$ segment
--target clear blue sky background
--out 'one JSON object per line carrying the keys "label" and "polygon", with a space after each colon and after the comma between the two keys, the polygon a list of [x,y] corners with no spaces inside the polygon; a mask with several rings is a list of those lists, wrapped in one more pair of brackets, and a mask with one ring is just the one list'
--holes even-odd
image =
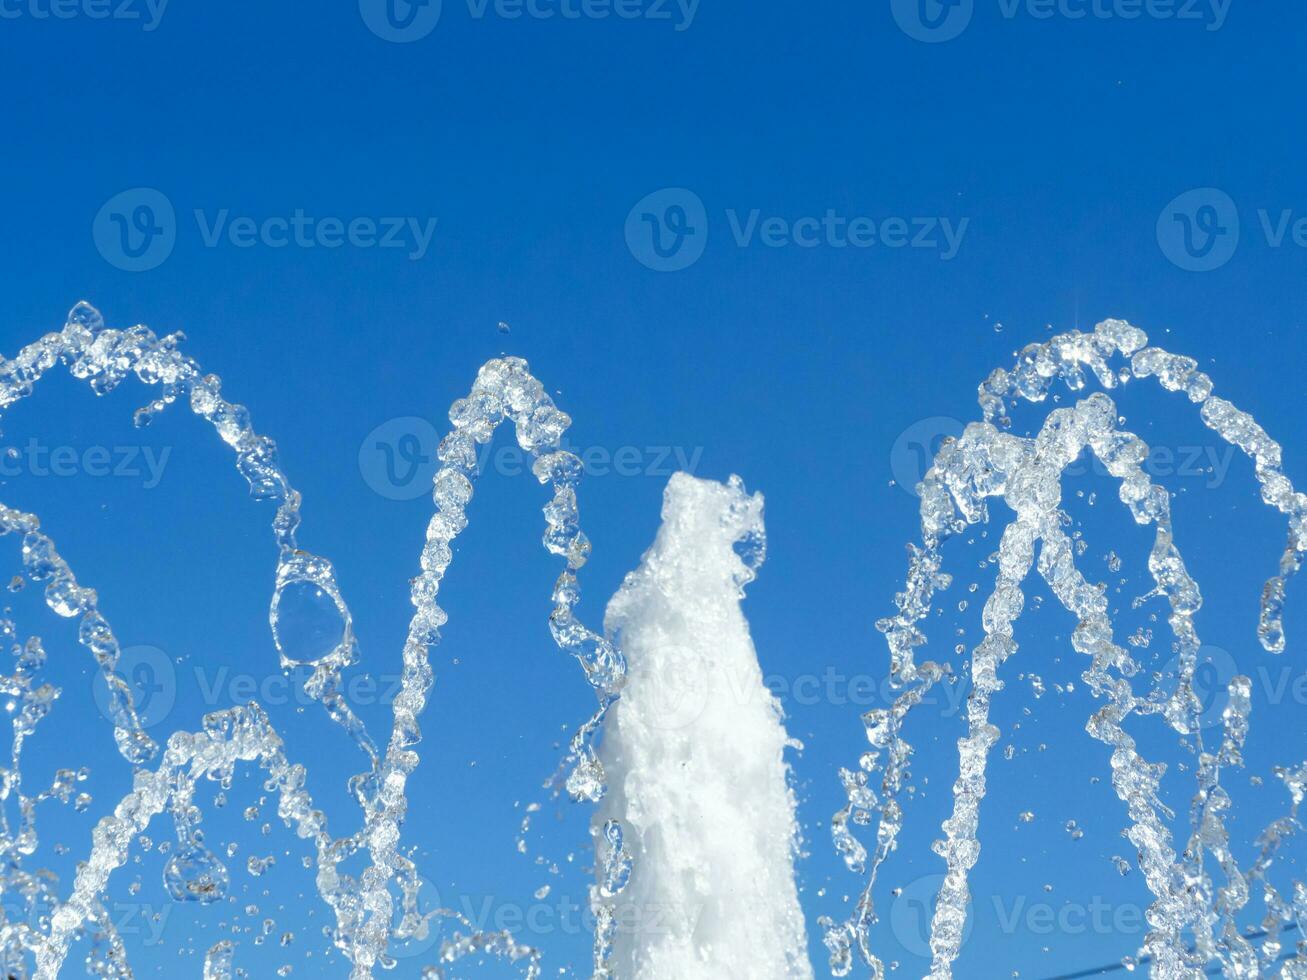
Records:
{"label": "clear blue sky background", "polygon": [[[1307,483],[1302,416],[1307,241],[1280,223],[1307,217],[1302,51],[1307,20],[1289,3],[1194,6],[1195,18],[1071,15],[991,0],[958,7],[933,35],[906,4],[700,4],[693,17],[517,18],[447,0],[435,25],[427,7],[397,44],[383,12],[366,3],[169,5],[159,20],[92,17],[92,2],[54,19],[43,0],[6,0],[0,25],[3,119],[0,349],[10,355],[87,298],[113,323],[187,332],[187,348],[281,445],[285,467],[306,497],[303,544],[335,560],[374,677],[395,674],[429,501],[390,481],[375,442],[442,431],[445,411],[489,356],[521,354],[576,421],[570,443],[594,453],[580,505],[595,552],[583,578],[590,624],[653,537],[662,489],[678,455],[706,477],[739,475],[766,495],[770,556],[746,603],[763,666],[786,696],[806,843],[802,874],[815,962],[825,969],[816,916],[841,914],[858,883],[832,858],[826,822],[841,797],[834,770],[857,759],[866,697],[847,678],[881,678],[888,658],[872,621],[889,611],[916,528],[915,500],[892,480],[913,474],[912,435],[935,434],[932,418],[972,419],[977,381],[1026,342],[1110,316],[1126,317],[1211,370],[1221,392],[1255,413],[1285,443],[1287,472]],[[527,476],[483,478],[441,600],[450,613],[406,837],[446,905],[534,909],[547,969],[586,965],[588,938],[567,906],[585,903],[585,811],[547,802],[525,859],[513,849],[518,823],[592,701],[578,670],[554,649],[545,626],[556,565],[539,545],[543,491]],[[36,511],[128,644],[158,647],[175,666],[174,694],[155,731],[187,726],[278,672],[265,617],[274,561],[267,508],[249,502],[224,446],[186,411],[170,412],[142,435],[129,422],[144,393],[130,385],[102,402],[60,375],[5,420],[5,445],[73,448],[75,477],[11,462],[3,500]],[[1048,609],[1030,621],[997,719],[1018,757],[994,763],[974,921],[958,976],[1044,978],[1118,959],[1140,942],[1141,874],[1117,875],[1124,813],[1107,786],[1107,753],[1082,732],[1093,702],[1078,682],[1065,618]],[[1290,653],[1271,659],[1251,641],[1258,590],[1283,545],[1283,522],[1260,507],[1246,461],[1224,468],[1219,446],[1177,398],[1130,391],[1120,408],[1143,436],[1173,451],[1178,533],[1208,599],[1200,628],[1245,671],[1265,669],[1248,775],[1301,757],[1301,701],[1278,686],[1302,675],[1303,604],[1290,607]],[[258,977],[291,963],[297,976],[344,975],[342,959],[325,951],[323,907],[271,805],[245,824],[259,784],[241,779],[208,824],[212,842],[237,841],[231,905],[202,911],[168,906],[153,851],[115,878],[114,904],[140,976],[197,975],[203,949],[237,929],[238,962]],[[29,782],[59,765],[91,764],[89,812],[45,810],[45,850],[68,884],[95,820],[130,786],[92,697],[87,656],[27,591],[12,599],[20,631],[44,634],[64,697],[30,752]],[[879,928],[887,959],[920,976],[915,897],[943,864],[928,851],[949,796],[960,720],[944,706],[917,734],[919,799],[889,879],[909,897]],[[343,734],[274,690],[270,710],[338,826],[352,825],[343,779],[359,769]],[[1135,596],[1147,542],[1091,474],[1073,508],[1091,542],[1084,567]],[[437,219],[429,247],[287,246],[275,221],[246,248],[248,227],[299,213],[315,219]],[[1284,794],[1238,776],[1242,841],[1284,810]],[[125,477],[96,476],[85,452],[95,446],[141,451]],[[957,549],[952,608],[992,544]],[[876,244],[848,244],[849,220],[875,219]],[[941,616],[930,652],[945,656],[956,624]],[[262,880],[243,870],[249,854],[279,857]],[[1156,757],[1186,764],[1170,737],[1146,743]],[[1159,671],[1170,657],[1161,629],[1146,662]],[[1186,461],[1190,450],[1218,453],[1215,474]],[[1017,675],[1029,670],[1049,684],[1041,699]],[[157,482],[145,468],[144,448],[167,463]],[[1128,562],[1117,577],[1102,562],[1112,547]],[[535,853],[564,865],[557,878],[533,865]],[[252,941],[264,916],[277,921],[265,945]],[[363,708],[379,735],[389,708]],[[394,975],[416,976],[418,955]]]}

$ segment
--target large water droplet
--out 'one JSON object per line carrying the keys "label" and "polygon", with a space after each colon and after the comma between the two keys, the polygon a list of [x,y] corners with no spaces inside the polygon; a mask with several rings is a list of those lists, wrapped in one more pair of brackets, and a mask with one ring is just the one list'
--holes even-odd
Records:
{"label": "large water droplet", "polygon": [[229,874],[226,868],[213,853],[200,846],[184,846],[167,861],[164,872],[164,884],[174,901],[209,904],[225,897],[229,881]]}
{"label": "large water droplet", "polygon": [[316,665],[339,648],[345,637],[345,622],[333,596],[314,581],[294,580],[287,583],[275,593],[271,609],[271,623],[275,642],[284,666],[301,665]]}

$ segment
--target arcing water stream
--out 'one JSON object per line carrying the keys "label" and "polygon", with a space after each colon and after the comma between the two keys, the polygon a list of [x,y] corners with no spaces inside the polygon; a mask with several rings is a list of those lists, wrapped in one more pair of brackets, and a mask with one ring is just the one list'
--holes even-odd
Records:
{"label": "arcing water stream", "polygon": [[[213,903],[229,890],[228,869],[205,842],[195,791],[200,779],[228,782],[239,763],[261,769],[280,816],[314,850],[317,891],[333,915],[332,939],[359,980],[391,965],[390,943],[425,935],[435,917],[455,920],[426,976],[437,977],[467,954],[492,954],[516,962],[528,978],[541,976],[541,953],[508,933],[480,931],[453,911],[420,912],[418,868],[401,848],[408,784],[419,763],[420,720],[434,680],[429,655],[447,618],[436,601],[455,537],[465,529],[480,445],[509,420],[538,480],[551,488],[543,544],[565,564],[554,588],[549,626],[557,646],[580,663],[598,707],[571,739],[566,787],[573,799],[603,804],[595,816],[594,977],[687,980],[727,974],[777,980],[810,976],[792,863],[796,826],[779,711],[764,687],[738,599],[762,558],[761,500],[730,487],[677,478],[667,490],[664,532],[609,607],[608,637],[591,631],[576,618],[579,573],[590,551],[576,511],[581,461],[558,447],[569,422],[519,358],[495,359],[482,367],[468,397],[454,403],[434,482],[435,513],[427,529],[389,737],[375,741],[343,693],[342,676],[359,659],[350,612],[330,562],[299,547],[300,497],[280,468],[275,443],[254,431],[247,410],[222,398],[220,382],[179,350],[181,337],[106,328],[94,308],[79,303],[63,326],[0,364],[0,413],[31,393],[44,374],[60,364],[103,394],[130,376],[159,389],[138,425],[180,400],[213,425],[258,499],[274,501],[277,560],[270,623],[283,668],[308,667],[307,692],[360,750],[360,771],[347,784],[360,818],[344,835],[330,830],[267,715],[255,702],[208,714],[196,730],[174,732],[161,749],[146,733],[118,664],[121,647],[92,590],[79,583],[34,516],[0,505],[0,532],[20,537],[25,576],[43,587],[50,610],[73,621],[108,691],[116,748],[134,771],[133,789],[95,827],[92,846],[65,897],[52,874],[23,866],[37,849],[36,807],[51,799],[70,801],[83,772],[61,769],[47,789],[25,796],[20,764],[24,742],[53,708],[60,692],[42,679],[44,648],[4,621],[0,636],[16,653],[15,673],[0,680],[13,705],[14,743],[0,794],[18,801],[19,826],[0,808],[5,916],[0,926],[0,972],[49,980],[64,970],[74,941],[90,938],[89,973],[130,978],[126,948],[101,904],[111,879],[151,821],[167,813],[178,835],[164,871],[174,901]],[[889,641],[894,704],[864,715],[869,750],[841,776],[848,802],[831,821],[835,847],[865,884],[848,921],[822,920],[834,974],[845,977],[860,963],[878,980],[887,968],[872,946],[878,884],[900,840],[913,747],[904,739],[904,722],[951,669],[914,657],[937,594],[948,585],[942,546],[969,525],[989,520],[988,499],[999,498],[1014,514],[1001,536],[997,580],[983,611],[984,638],[969,657],[971,688],[951,809],[935,848],[947,868],[930,927],[931,977],[951,978],[962,940],[989,754],[999,735],[989,715],[1024,603],[1022,584],[1034,569],[1077,622],[1071,645],[1088,659],[1083,678],[1101,704],[1086,728],[1111,751],[1111,775],[1153,902],[1139,962],[1164,980],[1199,977],[1215,963],[1229,978],[1261,977],[1275,970],[1286,930],[1307,926],[1307,887],[1277,888],[1268,876],[1281,843],[1299,830],[1297,815],[1307,788],[1307,764],[1280,770],[1292,808],[1262,833],[1257,858],[1242,868],[1229,842],[1223,772],[1241,765],[1252,705],[1248,678],[1234,678],[1218,747],[1204,748],[1193,682],[1200,642],[1193,622],[1202,600],[1173,539],[1170,499],[1142,468],[1149,447],[1121,427],[1114,403],[1104,392],[1081,396],[1092,375],[1105,390],[1149,376],[1198,405],[1205,425],[1253,458],[1264,501],[1290,521],[1289,543],[1263,593],[1258,636],[1267,651],[1284,651],[1284,589],[1307,553],[1307,500],[1281,472],[1280,449],[1251,417],[1215,395],[1194,361],[1154,348],[1136,327],[1110,321],[1027,348],[1013,369],[994,372],[979,389],[984,418],[942,448],[921,485],[921,534],[895,614],[878,625]],[[1136,688],[1141,667],[1114,638],[1107,598],[1077,567],[1061,506],[1064,472],[1087,451],[1102,462],[1136,522],[1155,529],[1148,569],[1168,611],[1181,676],[1173,693]],[[1156,716],[1198,748],[1188,839],[1177,845],[1158,791],[1164,767],[1144,760],[1128,728],[1132,716]],[[1050,412],[1037,436],[1014,436],[1005,417],[1009,400],[1042,401],[1062,382],[1081,400]],[[711,914],[646,935],[614,928],[620,905],[637,902]],[[660,691],[686,670],[707,702],[672,726]],[[313,646],[294,626],[305,610],[317,608],[338,619],[329,649]],[[205,980],[233,978],[240,949],[226,939],[207,951]],[[1236,924],[1256,890],[1268,907],[1257,945]],[[366,865],[356,876],[341,869],[355,855]],[[870,847],[854,830],[875,823]],[[1307,976],[1293,959],[1280,975]],[[609,795],[604,762],[619,781]]]}
{"label": "arcing water stream", "polygon": [[[1025,349],[1013,369],[995,371],[978,389],[984,419],[944,445],[920,486],[922,542],[913,548],[906,587],[896,598],[898,613],[877,624],[889,643],[894,704],[863,716],[870,749],[841,776],[849,801],[832,820],[833,841],[850,869],[867,877],[852,917],[841,923],[824,920],[832,970],[841,977],[852,972],[855,957],[879,980],[886,966],[871,947],[878,877],[897,845],[905,817],[902,795],[914,750],[902,737],[905,719],[950,672],[945,664],[917,661],[913,650],[926,641],[920,625],[951,578],[943,569],[942,545],[971,524],[989,520],[987,498],[1000,498],[1015,515],[1001,536],[997,581],[983,611],[984,638],[971,653],[966,735],[958,741],[959,763],[951,813],[934,848],[947,866],[930,927],[931,978],[950,978],[961,946],[969,896],[968,875],[980,856],[979,809],[986,793],[986,764],[1000,732],[990,721],[991,698],[1003,688],[998,671],[1018,650],[1012,631],[1024,605],[1022,583],[1034,567],[1077,622],[1071,645],[1090,659],[1082,677],[1102,704],[1086,730],[1111,749],[1111,782],[1131,821],[1127,831],[1154,900],[1142,949],[1152,975],[1167,980],[1202,977],[1214,963],[1230,978],[1269,976],[1280,953],[1283,927],[1307,918],[1307,887],[1295,882],[1291,896],[1282,895],[1265,876],[1281,841],[1296,830],[1307,764],[1278,771],[1292,798],[1292,814],[1265,829],[1259,858],[1245,870],[1235,862],[1223,821],[1230,802],[1219,781],[1223,770],[1239,766],[1251,709],[1247,676],[1232,680],[1220,747],[1204,750],[1192,682],[1200,644],[1193,620],[1202,599],[1174,541],[1168,492],[1152,483],[1142,466],[1149,449],[1139,437],[1118,428],[1117,408],[1105,393],[1090,394],[1071,407],[1051,411],[1038,435],[1026,439],[1007,432],[1009,399],[1043,402],[1056,382],[1083,393],[1089,372],[1109,391],[1133,379],[1155,377],[1166,390],[1185,393],[1209,428],[1253,458],[1263,501],[1289,518],[1289,540],[1275,575],[1264,586],[1258,635],[1264,649],[1279,654],[1285,647],[1282,613],[1286,581],[1300,569],[1307,549],[1307,495],[1296,492],[1281,470],[1281,449],[1250,416],[1212,393],[1212,382],[1192,360],[1149,346],[1145,333],[1121,321],[1105,321],[1091,333],[1071,332]],[[1137,523],[1156,528],[1149,564],[1158,597],[1165,597],[1180,667],[1177,689],[1169,696],[1134,688],[1142,668],[1114,638],[1104,587],[1090,584],[1077,568],[1071,542],[1062,529],[1063,472],[1088,449],[1120,484],[1119,495]],[[1125,725],[1131,716],[1158,715],[1198,746],[1197,784],[1190,811],[1190,837],[1178,854],[1157,792],[1165,767],[1143,759]],[[1241,935],[1234,920],[1259,885],[1267,905],[1266,934],[1258,950]],[[852,830],[875,821],[871,851]],[[1302,976],[1299,961],[1290,960],[1281,975]],[[1219,869],[1219,882],[1210,873],[1208,856]]]}
{"label": "arcing water stream", "polygon": [[[127,683],[115,670],[121,649],[93,591],[79,583],[34,516],[0,506],[0,532],[20,534],[26,574],[44,586],[47,604],[57,615],[78,621],[78,639],[93,655],[110,692],[115,738],[122,756],[136,769],[133,791],[96,825],[92,851],[77,873],[70,896],[60,901],[48,876],[26,874],[17,866],[3,887],[18,891],[29,908],[48,908],[48,933],[7,922],[0,930],[0,961],[25,977],[30,955],[38,979],[57,976],[77,932],[91,921],[110,931],[111,960],[126,970],[121,947],[98,905],[112,872],[127,860],[132,838],[167,809],[179,839],[167,866],[165,882],[174,900],[210,902],[224,896],[229,874],[217,855],[206,847],[192,793],[198,779],[228,780],[237,763],[256,763],[278,795],[278,814],[316,849],[318,890],[335,915],[334,942],[351,961],[354,980],[371,977],[375,966],[386,966],[389,941],[424,934],[429,924],[417,909],[418,872],[399,849],[408,780],[418,764],[419,722],[433,680],[428,655],[446,618],[437,603],[439,585],[452,557],[450,542],[468,525],[465,513],[476,471],[476,444],[488,440],[499,423],[510,420],[540,482],[552,486],[543,544],[566,564],[554,588],[550,629],[559,649],[577,658],[599,701],[598,710],[571,740],[572,769],[566,786],[576,799],[597,800],[604,791],[603,773],[592,746],[593,735],[620,687],[625,667],[612,643],[586,628],[572,612],[580,597],[576,577],[590,550],[578,521],[576,495],[581,461],[557,447],[569,423],[519,358],[498,359],[483,366],[469,396],[451,407],[452,430],[440,446],[433,515],[412,589],[414,613],[403,653],[402,687],[393,702],[393,729],[383,747],[373,741],[341,693],[341,672],[357,660],[352,620],[330,562],[298,547],[300,496],[279,468],[274,441],[253,431],[247,409],[222,398],[219,380],[179,351],[180,335],[159,338],[145,328],[106,329],[97,311],[83,303],[74,308],[61,331],[47,335],[0,365],[0,412],[29,394],[44,374],[60,363],[102,395],[131,375],[160,390],[157,399],[136,414],[139,425],[180,399],[216,428],[256,498],[277,503],[273,529],[278,555],[271,624],[283,666],[306,665],[313,669],[305,690],[352,738],[364,757],[364,768],[348,786],[361,811],[361,826],[336,837],[304,788],[305,769],[289,761],[265,713],[254,703],[207,715],[200,731],[173,733],[162,754],[141,726]],[[4,792],[21,793],[17,772],[23,737],[42,719],[58,692],[36,679],[43,660],[38,643],[24,653],[8,686],[24,703],[15,720],[15,754]],[[339,642],[329,651],[299,649],[281,621],[288,608],[322,601],[325,596],[339,614]],[[506,935],[469,932],[446,943],[441,956],[447,963],[475,950],[527,962],[527,976],[538,976],[538,953]],[[5,827],[0,845],[15,866],[36,847],[31,817],[16,834]],[[233,952],[224,945],[210,952],[205,977],[229,976]],[[363,851],[370,864],[357,879],[337,871],[343,859]],[[67,797],[69,777],[61,773],[53,793]],[[27,815],[43,797],[20,797]],[[600,948],[595,973],[606,970]]]}

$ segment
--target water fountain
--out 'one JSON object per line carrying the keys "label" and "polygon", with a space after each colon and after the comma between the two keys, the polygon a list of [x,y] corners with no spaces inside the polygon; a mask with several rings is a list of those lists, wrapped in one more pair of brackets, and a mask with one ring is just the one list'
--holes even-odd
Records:
{"label": "water fountain", "polygon": [[[555,585],[549,627],[559,648],[579,661],[600,705],[571,741],[568,789],[577,800],[597,800],[604,791],[603,775],[591,741],[620,687],[625,665],[611,642],[586,628],[572,613],[579,598],[577,575],[590,548],[578,522],[575,489],[582,471],[578,458],[556,448],[569,423],[520,359],[506,358],[483,365],[469,395],[451,407],[452,430],[441,444],[433,494],[438,509],[429,525],[419,574],[411,584],[415,610],[404,649],[402,686],[393,703],[393,728],[383,748],[373,740],[341,692],[342,671],[357,661],[352,619],[330,562],[298,547],[301,497],[278,466],[275,442],[253,430],[247,409],[222,398],[220,380],[180,352],[180,334],[159,338],[145,328],[109,329],[91,306],[81,303],[72,310],[62,330],[45,336],[0,366],[0,412],[29,394],[45,373],[61,363],[103,395],[131,375],[160,392],[135,418],[140,426],[179,399],[212,425],[233,452],[254,498],[276,502],[273,530],[278,558],[270,621],[283,667],[307,666],[313,671],[304,689],[350,736],[364,758],[364,769],[348,783],[361,812],[361,827],[336,837],[304,788],[305,769],[287,759],[277,732],[256,703],[210,713],[198,731],[173,733],[162,753],[141,725],[126,681],[115,671],[121,647],[92,590],[79,583],[33,515],[0,506],[0,531],[20,535],[26,575],[44,586],[47,605],[60,616],[78,621],[78,641],[90,651],[109,691],[116,744],[135,772],[134,789],[95,828],[93,849],[77,873],[70,896],[60,901],[45,878],[36,887],[16,878],[5,887],[26,887],[25,901],[50,905],[46,935],[17,923],[0,929],[0,953],[23,975],[30,954],[38,979],[58,975],[75,934],[92,921],[107,931],[113,960],[122,960],[122,945],[96,907],[113,871],[127,860],[133,838],[167,809],[179,836],[164,879],[174,900],[211,903],[224,895],[229,875],[220,858],[205,846],[199,809],[191,803],[197,779],[228,780],[237,763],[261,766],[278,797],[277,814],[316,849],[317,889],[335,916],[334,943],[348,956],[356,980],[387,964],[388,942],[426,933],[430,923],[417,908],[418,872],[399,849],[406,783],[419,762],[420,717],[433,679],[428,657],[446,617],[436,602],[439,585],[452,557],[450,543],[466,526],[478,443],[487,441],[500,422],[512,420],[520,446],[532,456],[535,477],[554,491],[545,511],[544,545],[566,565]],[[468,932],[447,943],[441,957],[451,961],[473,950],[525,961],[527,977],[539,976],[538,953],[505,934]],[[42,661],[39,645],[25,654],[11,683],[26,707],[14,724],[26,732],[42,718],[54,696],[34,679]],[[205,977],[229,976],[233,950],[224,945],[209,952]],[[370,866],[357,878],[337,872],[344,857],[366,852]],[[302,621],[327,608],[338,618],[335,629],[304,631]],[[15,857],[25,852],[24,830],[2,842]],[[305,639],[323,633],[337,636],[328,650]],[[54,793],[66,796],[68,777],[61,774]],[[22,791],[11,777],[6,792]]]}
{"label": "water fountain", "polygon": [[[73,621],[108,693],[115,745],[134,773],[132,790],[95,826],[92,847],[65,896],[52,874],[23,866],[37,849],[35,808],[49,800],[76,801],[81,771],[61,768],[48,788],[27,797],[19,765],[24,741],[49,713],[60,693],[42,679],[44,647],[0,623],[17,665],[2,681],[13,704],[14,750],[0,793],[18,801],[21,825],[0,824],[4,893],[24,911],[0,923],[0,964],[16,977],[60,975],[74,940],[90,936],[92,976],[130,977],[125,947],[100,902],[139,834],[166,813],[177,833],[163,877],[173,900],[206,905],[227,895],[229,870],[206,843],[195,789],[202,778],[226,784],[239,766],[261,769],[281,820],[313,848],[316,890],[332,915],[331,937],[358,980],[394,964],[387,947],[453,920],[426,976],[437,977],[468,954],[502,956],[531,978],[541,976],[542,952],[504,931],[484,931],[451,910],[421,911],[419,870],[400,844],[433,676],[429,655],[447,618],[436,600],[477,476],[477,447],[509,420],[540,484],[550,487],[543,544],[562,561],[548,624],[558,649],[578,660],[597,705],[568,743],[565,787],[572,799],[594,805],[594,977],[697,980],[737,974],[786,980],[812,976],[794,872],[797,825],[780,710],[765,687],[739,600],[763,558],[762,503],[736,480],[725,486],[678,475],[667,488],[660,536],[610,604],[604,635],[580,623],[578,574],[590,552],[576,509],[582,462],[558,447],[569,422],[519,358],[498,358],[482,366],[468,396],[453,404],[433,488],[436,511],[427,528],[389,736],[376,741],[344,694],[343,673],[360,661],[353,621],[330,561],[299,546],[300,496],[279,466],[276,444],[253,429],[248,410],[223,398],[220,381],[180,351],[181,336],[107,328],[94,308],[79,303],[64,325],[0,364],[0,413],[31,393],[44,374],[61,365],[102,395],[132,375],[158,393],[135,417],[140,426],[179,400],[216,429],[257,499],[274,502],[275,586],[269,621],[283,668],[308,670],[305,692],[348,735],[362,758],[347,787],[360,819],[346,834],[331,830],[267,714],[255,702],[216,711],[159,745],[147,734],[117,662],[122,648],[92,589],[80,583],[34,516],[0,505],[0,532],[20,537],[24,570],[56,615]],[[1266,651],[1284,651],[1284,588],[1307,552],[1307,501],[1281,472],[1280,448],[1251,417],[1217,396],[1194,361],[1155,348],[1130,324],[1107,320],[1090,333],[1073,331],[1023,350],[1015,367],[993,373],[979,389],[983,419],[943,446],[921,484],[921,534],[895,614],[878,624],[888,640],[893,703],[864,715],[868,751],[840,775],[848,800],[830,824],[835,847],[850,870],[866,877],[851,917],[821,922],[833,974],[845,977],[859,964],[878,980],[887,972],[871,941],[878,892],[907,817],[903,791],[914,751],[903,735],[904,721],[951,672],[949,664],[915,659],[937,594],[948,585],[943,545],[971,525],[990,520],[989,498],[999,498],[1014,514],[1002,532],[996,583],[983,609],[984,639],[969,656],[970,694],[950,817],[935,848],[946,869],[930,927],[931,977],[951,978],[966,923],[969,875],[980,856],[979,821],[989,754],[999,735],[989,715],[1024,603],[1022,583],[1035,569],[1077,624],[1071,646],[1089,659],[1082,677],[1102,704],[1086,728],[1111,751],[1111,779],[1154,902],[1138,963],[1165,980],[1198,976],[1215,963],[1230,977],[1262,977],[1275,967],[1285,933],[1307,919],[1307,887],[1278,888],[1268,875],[1281,843],[1297,831],[1307,763],[1278,770],[1291,798],[1289,812],[1266,828],[1253,863],[1241,868],[1228,841],[1222,772],[1241,765],[1252,705],[1247,677],[1232,680],[1218,745],[1204,748],[1193,682],[1200,643],[1193,621],[1202,600],[1173,539],[1169,496],[1143,470],[1148,446],[1123,427],[1107,393],[1082,394],[1092,377],[1107,391],[1150,376],[1199,406],[1204,425],[1253,458],[1263,500],[1290,521],[1289,544],[1263,592],[1258,637]],[[1102,462],[1134,520],[1155,530],[1149,565],[1156,596],[1166,600],[1180,669],[1175,691],[1138,690],[1139,665],[1115,639],[1103,589],[1085,579],[1061,519],[1062,475],[1086,451]],[[1143,759],[1129,730],[1132,717],[1158,717],[1198,750],[1189,839],[1177,846],[1157,794],[1162,768]],[[1034,437],[1013,435],[1006,414],[1012,400],[1043,401],[1061,383],[1079,400],[1051,411]],[[235,977],[240,947],[225,939],[209,948],[202,967],[206,980]],[[1258,945],[1236,925],[1256,889],[1268,907]],[[630,910],[664,912],[656,927],[635,917]],[[361,874],[341,870],[346,859],[365,857]],[[1281,975],[1307,977],[1291,959]],[[875,824],[870,846],[854,831]]]}
{"label": "water fountain", "polygon": [[725,485],[677,474],[667,488],[658,539],[609,605],[605,627],[618,641],[630,665],[626,683],[605,724],[600,756],[611,787],[594,820],[604,840],[618,839],[605,853],[605,866],[614,867],[613,853],[628,852],[634,863],[617,882],[603,882],[604,898],[612,898],[624,928],[611,930],[613,976],[701,980],[743,975],[800,980],[813,976],[792,862],[799,832],[784,756],[791,743],[782,724],[780,707],[766,686],[739,602],[765,553],[761,496],[747,496],[738,478]]}
{"label": "water fountain", "polygon": [[[1282,931],[1307,913],[1307,888],[1297,882],[1286,896],[1266,878],[1277,848],[1296,828],[1307,766],[1299,765],[1277,770],[1291,797],[1291,812],[1265,829],[1253,865],[1241,869],[1231,852],[1224,822],[1229,803],[1220,782],[1222,771],[1239,766],[1251,709],[1249,678],[1232,679],[1219,747],[1204,748],[1193,679],[1200,643],[1193,621],[1202,599],[1174,541],[1169,495],[1143,471],[1149,449],[1139,437],[1120,428],[1113,400],[1100,391],[1049,413],[1039,434],[1027,439],[1008,432],[1010,401],[1043,402],[1058,382],[1079,398],[1091,374],[1105,390],[1150,377],[1199,406],[1204,425],[1252,458],[1263,501],[1289,518],[1289,539],[1278,568],[1263,589],[1258,637],[1265,650],[1279,654],[1285,647],[1282,614],[1286,582],[1300,568],[1307,549],[1307,500],[1281,472],[1281,450],[1252,417],[1213,394],[1213,384],[1192,359],[1151,347],[1145,334],[1125,322],[1108,320],[1089,333],[1074,331],[1023,349],[1014,368],[994,371],[978,389],[984,419],[943,445],[921,485],[921,542],[912,549],[907,584],[896,598],[897,614],[878,623],[889,644],[894,703],[863,715],[869,750],[841,775],[848,802],[832,819],[832,838],[849,869],[867,877],[854,911],[845,922],[823,921],[832,970],[838,977],[852,973],[855,958],[878,979],[886,966],[871,946],[878,878],[895,849],[906,817],[902,795],[914,750],[902,735],[905,719],[951,671],[947,664],[916,660],[914,649],[926,641],[921,625],[951,577],[943,570],[942,546],[970,525],[989,520],[988,498],[999,498],[1015,515],[1002,532],[996,583],[983,609],[984,639],[971,653],[966,735],[958,741],[959,761],[952,811],[934,848],[947,865],[930,928],[931,978],[951,978],[966,923],[969,873],[980,856],[979,809],[986,793],[986,762],[999,734],[989,718],[992,698],[1003,688],[998,671],[1018,650],[1013,629],[1025,603],[1021,584],[1034,568],[1077,623],[1071,646],[1090,660],[1082,676],[1102,706],[1087,723],[1088,734],[1110,747],[1112,787],[1129,812],[1128,831],[1154,900],[1141,956],[1153,976],[1172,980],[1201,976],[1215,963],[1230,977],[1263,977],[1279,957]],[[1165,598],[1179,663],[1178,682],[1169,697],[1135,689],[1141,666],[1115,641],[1104,588],[1085,580],[1061,521],[1062,474],[1087,450],[1119,484],[1119,495],[1137,523],[1156,528],[1149,566],[1157,597]],[[1131,716],[1158,716],[1197,747],[1196,791],[1190,808],[1191,836],[1178,854],[1157,792],[1164,768],[1144,760],[1126,726]],[[1256,885],[1268,904],[1260,951],[1235,924]],[[852,829],[875,822],[871,852]],[[1288,961],[1283,976],[1301,976],[1297,961]],[[1208,856],[1220,868],[1217,882],[1208,869]]]}

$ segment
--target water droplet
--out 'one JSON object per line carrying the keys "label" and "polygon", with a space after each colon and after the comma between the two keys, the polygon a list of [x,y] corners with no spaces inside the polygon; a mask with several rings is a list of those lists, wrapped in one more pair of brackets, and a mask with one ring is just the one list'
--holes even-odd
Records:
{"label": "water droplet", "polygon": [[296,580],[286,584],[274,594],[271,616],[274,640],[285,665],[316,665],[339,648],[344,638],[344,621],[333,597],[314,581]]}
{"label": "water droplet", "polygon": [[198,902],[202,904],[208,904],[225,898],[229,880],[228,870],[213,853],[201,846],[192,845],[181,849],[168,860],[164,873],[164,884],[172,898],[179,902]]}

